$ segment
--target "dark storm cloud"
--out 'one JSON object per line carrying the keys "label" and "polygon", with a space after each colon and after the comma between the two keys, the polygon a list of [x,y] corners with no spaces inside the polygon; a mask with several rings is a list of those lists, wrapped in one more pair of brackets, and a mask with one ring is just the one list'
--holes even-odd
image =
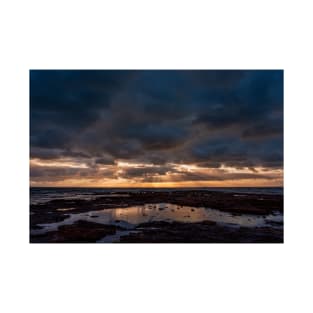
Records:
{"label": "dark storm cloud", "polygon": [[111,165],[115,164],[115,162],[113,158],[111,157],[103,157],[95,159],[95,164],[104,165]]}
{"label": "dark storm cloud", "polygon": [[183,142],[187,135],[186,131],[182,128],[177,127],[169,125],[138,125],[134,125],[126,130],[123,135],[123,137],[134,140],[139,141],[142,147],[149,150],[161,150],[170,148],[178,145]]}
{"label": "dark storm cloud", "polygon": [[[256,71],[30,71],[30,129],[31,157],[36,158],[49,159],[69,157],[95,165],[112,164],[118,159],[166,166],[170,163],[196,163],[218,168],[221,164],[238,167],[252,167],[261,166],[279,168],[283,163],[283,72],[278,70],[270,71]],[[124,175],[132,176],[130,171]]]}
{"label": "dark storm cloud", "polygon": [[129,72],[103,71],[30,71],[30,87],[31,121],[30,125],[31,129],[31,144],[35,146],[54,148],[67,147],[73,136],[77,135],[76,131],[81,131],[96,121],[99,117],[99,111],[109,106],[109,102],[112,92],[119,90],[127,79],[133,73]]}
{"label": "dark storm cloud", "polygon": [[[201,100],[204,101],[205,107],[198,116],[195,122],[204,124],[209,128],[221,128],[235,126],[243,130],[258,122],[267,121],[274,113],[281,117],[283,106],[283,79],[281,71],[251,71],[243,75],[241,79],[238,79],[237,83],[230,88],[211,90],[209,87]],[[279,123],[281,127],[282,132],[282,123]],[[224,71],[225,75],[228,73]]]}
{"label": "dark storm cloud", "polygon": [[122,173],[119,174],[119,177],[130,179],[141,182],[160,182],[164,180],[164,175],[170,176],[170,181],[174,182],[185,181],[224,181],[228,180],[249,179],[264,179],[271,180],[279,177],[274,175],[259,174],[254,168],[252,173],[229,173],[223,169],[216,169],[211,173],[207,173],[200,170],[190,171],[182,169],[180,170],[172,166],[150,166],[148,167],[135,167],[124,169]]}
{"label": "dark storm cloud", "polygon": [[193,163],[203,162],[207,162],[213,167],[217,167],[223,164],[240,168],[245,167],[265,166],[266,167],[281,167],[283,160],[283,145],[282,138],[279,137],[273,138],[272,134],[267,133],[262,136],[262,140],[260,142],[260,138],[248,141],[234,135],[227,135],[214,137],[210,139],[201,140],[190,147],[189,154],[190,161]]}
{"label": "dark storm cloud", "polygon": [[126,178],[132,178],[149,177],[159,175],[164,175],[168,173],[172,173],[177,172],[172,166],[149,166],[147,167],[132,167],[124,169],[122,173],[121,172],[121,177]]}
{"label": "dark storm cloud", "polygon": [[96,168],[77,168],[61,167],[55,166],[57,167],[43,166],[30,166],[30,178],[32,182],[52,181],[56,181],[70,179],[82,179],[80,178],[89,179],[101,179],[116,178],[115,170],[113,167],[112,169],[100,170]]}
{"label": "dark storm cloud", "polygon": [[251,173],[221,173],[216,175],[212,175],[203,173],[195,173],[184,171],[186,172],[180,172],[179,175],[173,177],[173,181],[223,181],[228,180],[249,179],[271,179],[269,180],[276,178],[269,175],[263,175]]}
{"label": "dark storm cloud", "polygon": [[48,147],[43,148],[37,147],[32,147],[31,145],[30,153],[32,158],[34,158],[50,160],[58,158],[62,158],[67,157],[80,159],[85,158],[89,159],[90,158],[90,154],[82,152],[76,152],[72,150],[53,148],[46,148]]}

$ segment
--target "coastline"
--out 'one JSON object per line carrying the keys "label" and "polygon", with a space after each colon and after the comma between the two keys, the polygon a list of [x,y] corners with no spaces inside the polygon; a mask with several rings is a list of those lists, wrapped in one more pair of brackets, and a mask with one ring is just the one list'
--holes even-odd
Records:
{"label": "coastline", "polygon": [[[149,205],[153,206],[161,203],[174,204],[177,209],[185,207],[191,208],[191,214],[195,214],[203,208],[209,208],[233,216],[249,216],[254,217],[278,214],[283,215],[283,195],[271,194],[259,194],[198,190],[189,190],[159,191],[146,191],[126,192],[120,191],[96,195],[93,199],[56,199],[40,204],[30,204],[30,242],[39,242],[43,243],[58,242],[94,243],[102,239],[106,236],[113,235],[117,232],[128,230],[119,223],[109,224],[104,224],[91,221],[77,220],[70,224],[60,225],[56,230],[45,232],[40,232],[44,225],[62,222],[72,216],[90,212],[104,212],[108,210],[118,208],[122,210],[136,206]],[[254,242],[266,243],[283,242],[283,221],[277,222],[273,221],[264,227],[249,227],[234,225],[226,225],[210,220],[202,220],[194,222],[184,222],[173,220],[153,220],[141,222],[131,226],[132,231],[126,235],[121,236],[115,241],[125,243],[129,242],[138,243],[186,243],[190,242],[209,243],[217,243],[221,242],[228,243]]]}

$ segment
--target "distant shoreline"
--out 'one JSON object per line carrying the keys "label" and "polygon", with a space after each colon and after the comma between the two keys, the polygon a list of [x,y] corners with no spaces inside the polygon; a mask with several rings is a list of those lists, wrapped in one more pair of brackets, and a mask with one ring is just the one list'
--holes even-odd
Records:
{"label": "distant shoreline", "polygon": [[205,191],[230,193],[234,193],[259,194],[272,194],[283,195],[284,191],[284,187],[184,187],[174,188],[176,187],[167,188],[137,187],[124,188],[122,187],[114,187],[110,188],[106,187],[30,187],[30,191],[31,195],[36,193],[51,193],[72,192],[76,194],[89,192],[92,193],[99,193],[103,192],[104,194],[108,193],[121,192],[138,192],[147,191],[151,192],[182,191]]}
{"label": "distant shoreline", "polygon": [[221,189],[226,188],[224,189],[230,188],[234,189],[239,188],[237,189],[246,188],[260,188],[264,189],[271,188],[284,188],[284,186],[266,186],[262,187],[254,186],[246,186],[234,187],[230,186],[224,187],[98,187],[92,186],[94,187],[76,186],[30,186],[30,188],[56,188],[54,189],[61,188],[67,188],[76,189],[74,188],[81,189],[212,189]]}

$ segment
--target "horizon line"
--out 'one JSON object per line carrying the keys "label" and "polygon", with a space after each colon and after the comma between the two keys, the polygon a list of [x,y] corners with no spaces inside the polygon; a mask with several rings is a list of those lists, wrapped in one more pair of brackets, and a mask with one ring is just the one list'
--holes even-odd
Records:
{"label": "horizon line", "polygon": [[189,186],[181,187],[111,187],[87,186],[89,187],[83,186],[28,186],[31,188],[87,188],[110,189],[148,189],[179,189],[206,188],[284,188],[284,186],[222,186],[215,186],[217,187],[211,186],[198,186],[200,187],[193,186],[187,187]]}

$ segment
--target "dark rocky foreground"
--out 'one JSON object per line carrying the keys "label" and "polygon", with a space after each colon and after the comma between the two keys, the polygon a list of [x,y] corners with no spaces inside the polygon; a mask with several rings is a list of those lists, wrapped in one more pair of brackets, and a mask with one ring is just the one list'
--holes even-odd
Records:
{"label": "dark rocky foreground", "polygon": [[[218,226],[215,222],[206,221],[199,223],[155,222],[140,224],[131,232],[126,236],[121,236],[118,242],[125,243],[279,243],[283,242],[283,234],[282,230],[265,227],[256,228],[234,227],[228,227]],[[36,243],[91,243],[99,240],[106,236],[117,234],[115,232],[124,228],[113,225],[106,225],[84,221],[78,221],[71,225],[60,226],[58,231],[48,232],[44,234],[31,237],[31,242]]]}
{"label": "dark rocky foreground", "polygon": [[172,223],[162,222],[157,222],[141,224],[136,228],[141,230],[140,232],[132,233],[128,236],[122,237],[120,241],[126,243],[276,243],[283,242],[283,234],[281,230],[274,229],[266,227],[262,228],[228,227],[218,226],[215,222],[205,221],[200,223],[180,223],[176,222]]}
{"label": "dark rocky foreground", "polygon": [[[31,230],[40,229],[40,224],[59,222],[68,217],[68,213],[79,213],[110,208],[125,207],[150,203],[170,203],[180,205],[196,207],[207,207],[229,212],[236,215],[249,214],[266,215],[278,211],[283,212],[283,195],[277,195],[242,194],[204,191],[174,191],[170,192],[160,191],[147,191],[143,192],[122,194],[115,193],[115,197],[103,195],[93,200],[53,200],[45,204],[31,205],[30,226]],[[229,227],[218,225],[213,222],[206,221],[200,223],[154,222],[136,225],[135,230],[126,236],[122,236],[119,241],[125,243],[238,243],[245,242],[262,243],[283,242],[283,230],[272,227],[247,228],[243,227]],[[60,226],[58,230],[38,235],[30,234],[30,242],[92,243],[108,235],[113,235],[124,228],[114,225],[106,225],[83,221],[79,221],[71,225]],[[59,211],[64,208],[70,208],[70,211]]]}
{"label": "dark rocky foreground", "polygon": [[45,233],[41,235],[31,236],[31,242],[38,243],[90,243],[95,242],[100,239],[106,236],[115,234],[117,230],[121,229],[120,227],[112,225],[106,225],[95,223],[80,220],[75,223],[71,225],[64,225],[59,227],[58,231],[53,231]]}

